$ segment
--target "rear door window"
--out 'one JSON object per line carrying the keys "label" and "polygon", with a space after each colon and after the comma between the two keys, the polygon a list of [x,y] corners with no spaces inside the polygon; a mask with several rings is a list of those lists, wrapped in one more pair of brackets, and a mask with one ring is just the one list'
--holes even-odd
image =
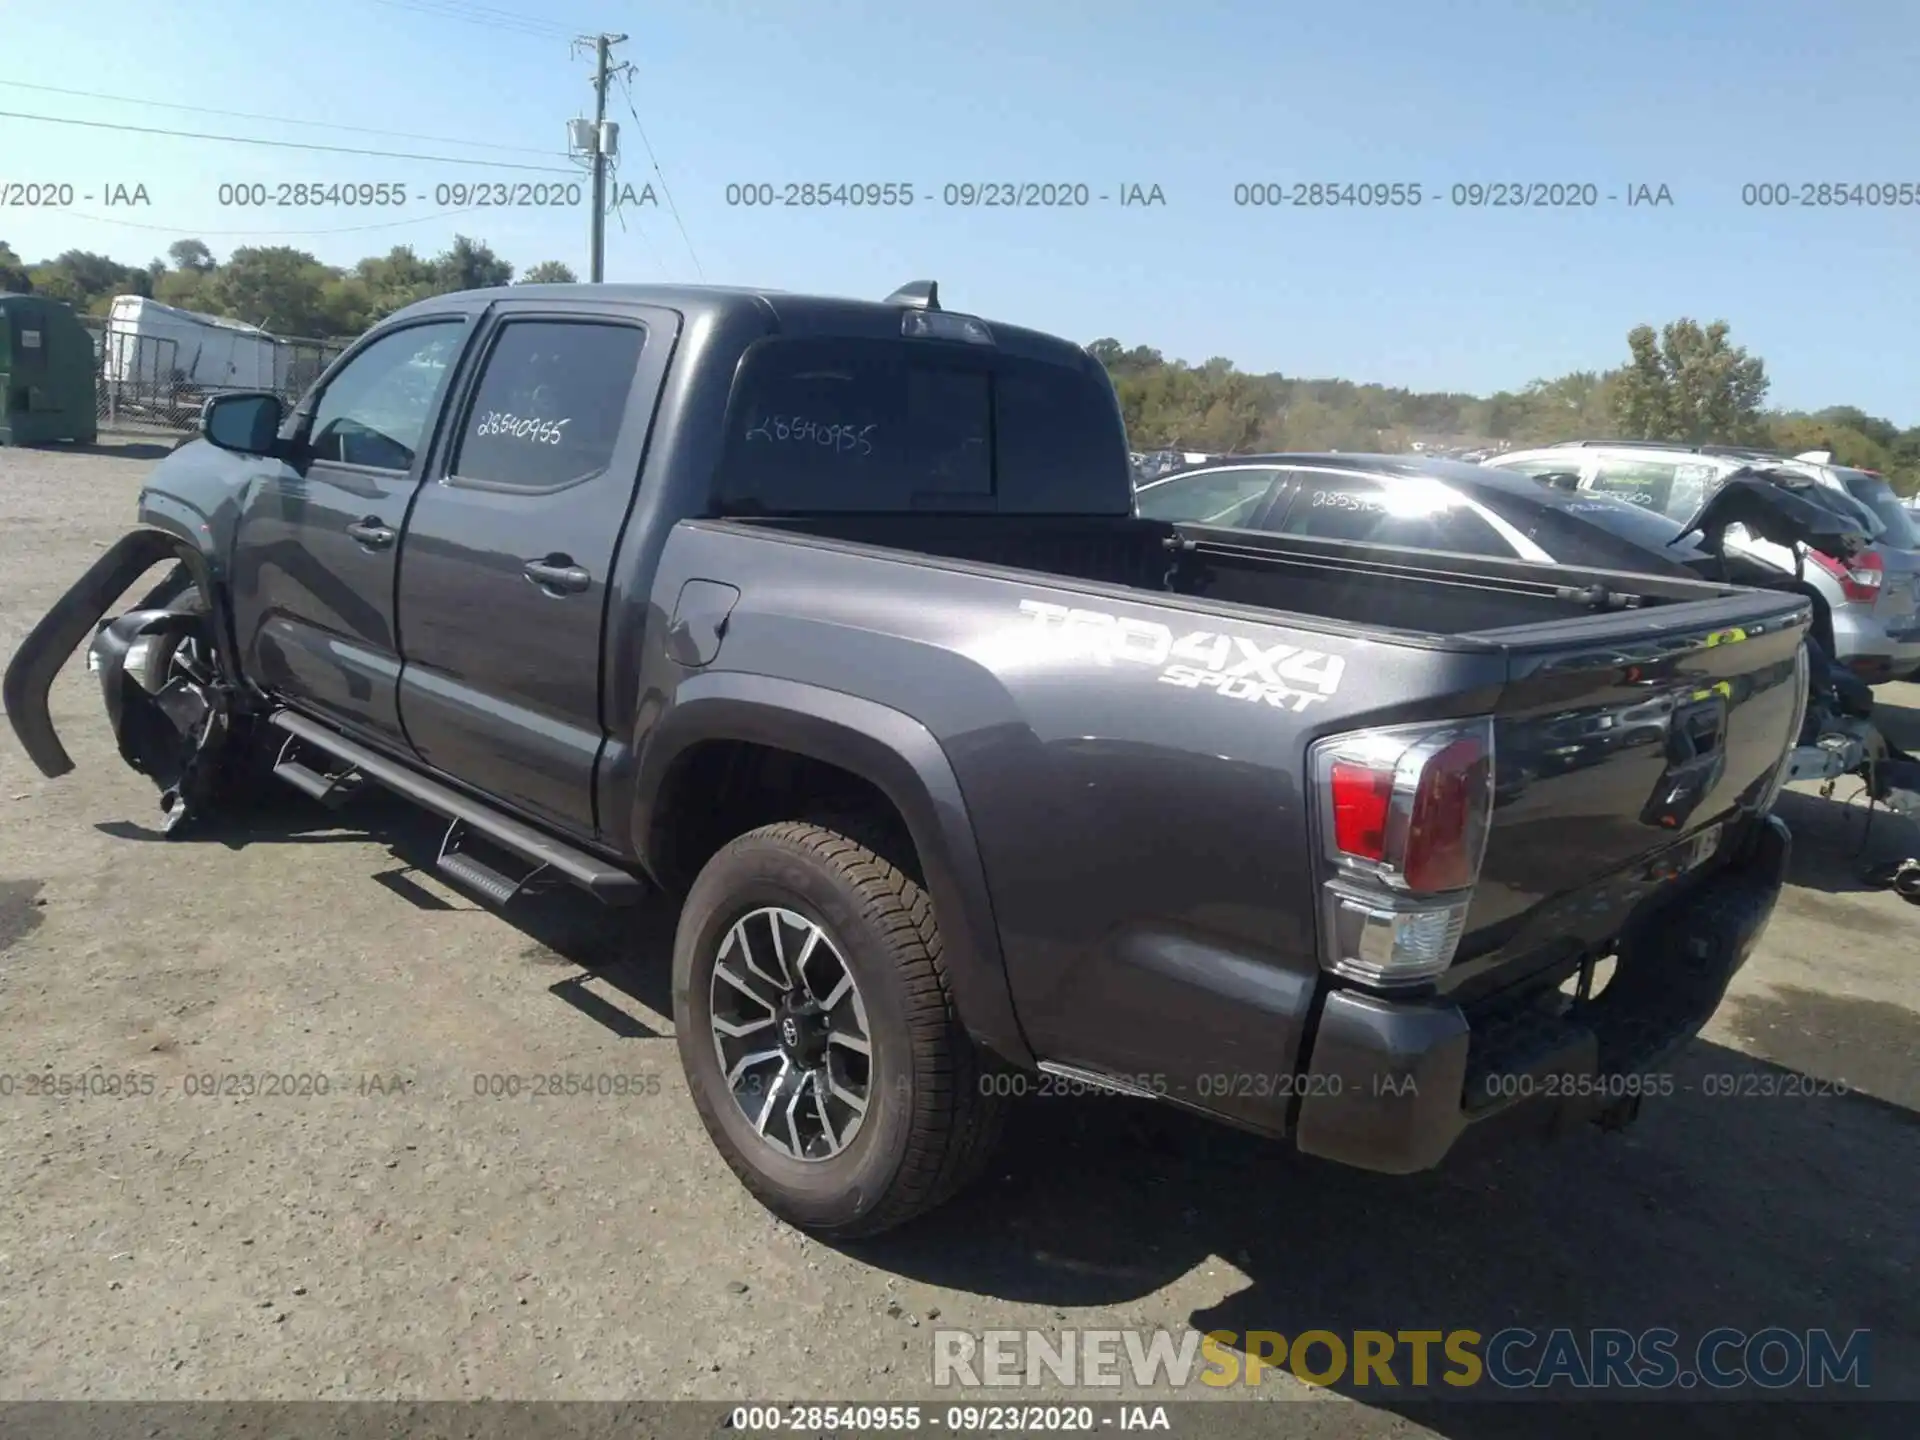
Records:
{"label": "rear door window", "polygon": [[1298,483],[1282,528],[1286,533],[1393,547],[1436,550],[1513,558],[1515,549],[1456,492],[1438,482],[1410,477],[1389,479],[1356,474],[1297,471]]}
{"label": "rear door window", "polygon": [[488,487],[539,491],[556,489],[601,473],[611,461],[647,332],[638,325],[597,322],[516,320],[503,324],[490,349],[448,473],[457,482],[475,482]]}

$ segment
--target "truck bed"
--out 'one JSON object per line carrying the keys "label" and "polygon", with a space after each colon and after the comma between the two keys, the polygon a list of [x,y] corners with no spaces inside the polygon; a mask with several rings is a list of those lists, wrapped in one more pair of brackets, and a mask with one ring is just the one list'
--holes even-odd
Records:
{"label": "truck bed", "polygon": [[[1663,883],[1645,865],[1732,815],[1751,816],[1798,729],[1795,669],[1808,616],[1801,597],[1676,578],[1364,546],[1132,520],[852,515],[752,521],[885,566],[894,578],[861,582],[865,567],[821,554],[815,584],[850,584],[839,604],[905,587],[916,556],[958,562],[925,570],[919,592],[929,617],[904,626],[951,645],[1007,596],[1039,592],[1060,606],[1125,612],[1127,601],[1190,610],[1194,629],[1269,628],[1269,639],[1346,657],[1339,696],[1292,719],[1270,712],[1255,732],[1213,727],[1239,707],[1188,706],[1185,689],[1108,677],[1100,706],[1055,716],[1014,672],[999,676],[1014,714],[1046,714],[1084,752],[1099,738],[1132,737],[1131,744],[1193,771],[1195,749],[1246,755],[1296,775],[1312,740],[1338,730],[1484,713],[1496,718],[1498,795],[1483,868],[1461,945],[1441,990],[1482,996],[1606,950],[1637,905]],[[1165,881],[1157,828],[1147,819],[1166,799],[1155,786],[1134,797],[1142,772],[1123,765],[1077,794],[1062,791],[1053,802],[1107,835],[1137,835],[1145,890]],[[1234,867],[1266,806],[1304,820],[1284,787],[1264,795],[1255,783],[1239,794],[1218,793],[1218,853],[1191,870],[1194,903]],[[1712,727],[1716,761],[1693,760],[1678,732],[1699,720]],[[1020,867],[1054,870],[1058,857],[1024,853],[1010,838]],[[868,655],[875,666],[890,669],[888,639],[870,633]],[[1664,812],[1662,797],[1692,774],[1693,789]],[[1054,783],[1048,770],[1030,776],[1035,795]],[[991,713],[999,701],[968,700],[968,713]],[[1195,805],[1213,791],[1192,779]]]}
{"label": "truck bed", "polygon": [[1513,629],[1630,608],[1636,610],[1725,599],[1748,593],[1737,587],[1671,577],[1588,570],[1489,557],[1421,552],[1420,558],[1374,546],[1129,518],[835,514],[799,517],[756,517],[742,523],[958,561],[1241,605],[1295,619],[1418,636],[1510,638]]}

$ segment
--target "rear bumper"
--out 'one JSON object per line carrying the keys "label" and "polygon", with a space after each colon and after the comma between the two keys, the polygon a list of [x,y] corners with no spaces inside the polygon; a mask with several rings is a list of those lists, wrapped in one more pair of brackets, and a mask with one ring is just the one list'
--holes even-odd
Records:
{"label": "rear bumper", "polygon": [[1468,1134],[1555,1133],[1572,1125],[1634,1111],[1643,1096],[1667,1093],[1671,1082],[1656,1072],[1706,1024],[1764,930],[1784,882],[1792,842],[1785,823],[1771,816],[1755,827],[1738,856],[1659,910],[1622,949],[1613,979],[1601,994],[1560,1016],[1546,1012],[1538,997],[1470,1011],[1442,1002],[1399,1002],[1351,991],[1337,991],[1326,1000],[1312,1048],[1294,1135],[1300,1151],[1369,1170],[1404,1174],[1433,1168]]}
{"label": "rear bumper", "polygon": [[1860,678],[1872,684],[1907,678],[1920,670],[1920,620],[1905,615],[1892,623],[1899,628],[1890,628],[1888,620],[1870,613],[1860,613],[1865,607],[1847,606],[1834,614],[1836,656]]}

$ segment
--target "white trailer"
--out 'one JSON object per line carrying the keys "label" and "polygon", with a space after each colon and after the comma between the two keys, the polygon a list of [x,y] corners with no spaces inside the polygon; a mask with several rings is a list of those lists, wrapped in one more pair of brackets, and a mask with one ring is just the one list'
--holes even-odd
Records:
{"label": "white trailer", "polygon": [[291,348],[260,327],[173,307],[147,297],[126,294],[113,298],[102,346],[102,380],[114,389],[153,393],[179,389],[207,393],[231,390],[285,389],[292,363]]}

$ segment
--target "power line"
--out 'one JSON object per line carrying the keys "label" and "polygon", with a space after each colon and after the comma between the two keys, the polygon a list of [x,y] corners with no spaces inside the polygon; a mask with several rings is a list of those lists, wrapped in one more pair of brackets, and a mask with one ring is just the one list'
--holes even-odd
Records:
{"label": "power line", "polygon": [[551,150],[525,146],[516,146],[339,124],[165,102],[135,97],[71,89],[0,79],[0,86],[95,100],[103,100],[185,112],[382,136],[513,152],[552,156]]}
{"label": "power line", "polygon": [[403,227],[474,213],[486,207],[468,207],[398,220],[313,230],[210,230],[164,226],[99,216],[69,210],[61,212],[81,220],[154,232],[196,237],[278,237],[299,238],[363,232]]}
{"label": "power line", "polygon": [[572,169],[534,166],[522,163],[408,153],[241,136],[222,135],[63,117],[39,115],[0,110],[0,118],[7,118],[180,138],[190,138],[289,149],[370,157],[414,160],[457,166],[483,165],[488,168],[555,174],[575,174]]}
{"label": "power line", "polygon": [[570,38],[574,32],[553,22],[540,20],[535,17],[474,5],[449,3],[445,0],[374,0],[377,4],[414,13],[511,32],[543,37]]}
{"label": "power line", "polygon": [[672,197],[670,188],[648,139],[634,103],[631,86],[624,70],[619,77],[624,98],[655,173],[660,179],[662,193],[667,203],[671,215],[682,237],[698,275],[704,281],[704,272]]}
{"label": "power line", "polygon": [[[653,259],[661,279],[672,280],[667,267],[647,232],[640,224],[636,215],[632,233],[637,234]],[[612,213],[619,222],[622,232],[627,233],[626,206],[616,204],[612,209]],[[618,162],[616,158],[613,165],[617,174]]]}

